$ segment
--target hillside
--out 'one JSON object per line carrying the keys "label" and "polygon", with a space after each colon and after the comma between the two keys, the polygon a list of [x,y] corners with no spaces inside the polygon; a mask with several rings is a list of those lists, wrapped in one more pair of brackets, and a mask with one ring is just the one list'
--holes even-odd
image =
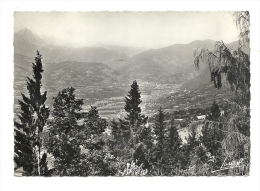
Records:
{"label": "hillside", "polygon": [[[222,100],[234,97],[234,92],[231,91],[230,87],[226,82],[221,89],[216,89],[211,81],[211,77],[209,69],[205,64],[201,64],[198,72],[195,77],[191,79],[186,81],[176,92],[171,94],[167,96],[162,97],[157,100],[155,106],[162,103],[162,106],[170,112],[174,111],[183,110],[189,110],[199,108],[205,109],[210,107],[214,100],[218,102]],[[230,49],[237,49],[238,45],[238,41],[227,44]],[[198,47],[199,43],[196,41],[191,43]],[[244,48],[243,51],[249,53],[250,50]],[[196,70],[193,64],[193,70],[196,71]],[[213,47],[205,46],[210,49]],[[225,78],[224,74],[221,78]]]}
{"label": "hillside", "polygon": [[[48,97],[47,104],[50,106],[52,102],[52,97],[57,95],[58,91],[62,90],[64,88],[72,86],[76,89],[76,95],[84,99],[84,103],[92,102],[96,99],[102,99],[120,95],[123,95],[124,91],[120,87],[118,77],[119,79],[120,74],[116,71],[110,68],[106,65],[101,63],[91,62],[81,62],[69,61],[58,63],[51,63],[43,60],[43,65],[44,73],[42,81],[43,86],[42,89],[48,91]],[[15,109],[18,105],[17,99],[21,99],[21,93],[27,94],[26,83],[26,77],[30,77],[32,74],[32,65],[33,59],[23,55],[15,53],[14,56],[14,89]]]}
{"label": "hillside", "polygon": [[98,43],[94,46],[97,47],[102,47],[110,51],[124,55],[128,55],[126,56],[131,57],[142,52],[146,50],[145,48],[139,47],[123,46],[111,45],[102,43]]}
{"label": "hillside", "polygon": [[165,83],[181,83],[187,79],[189,79],[196,75],[193,64],[193,52],[198,46],[202,46],[213,47],[215,41],[209,40],[202,41],[195,41],[191,43],[187,44],[178,44],[163,48],[159,49],[152,49],[138,54],[132,57],[123,60],[106,63],[111,67],[128,76],[133,79],[139,79],[143,81],[149,81]]}

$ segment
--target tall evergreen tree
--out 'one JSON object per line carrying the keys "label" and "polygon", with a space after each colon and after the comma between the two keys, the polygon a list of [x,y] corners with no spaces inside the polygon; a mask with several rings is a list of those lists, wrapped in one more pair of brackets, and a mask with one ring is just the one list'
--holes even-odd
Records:
{"label": "tall evergreen tree", "polygon": [[23,167],[23,175],[29,175],[27,176],[38,175],[45,175],[41,172],[42,148],[42,132],[47,120],[49,116],[49,109],[45,106],[45,102],[47,98],[47,90],[41,95],[41,88],[42,84],[41,82],[43,69],[42,62],[42,57],[37,49],[37,53],[35,59],[35,63],[32,63],[33,73],[33,78],[27,78],[27,86],[29,97],[22,94],[23,101],[19,100],[19,104],[21,108],[22,112],[18,116],[20,122],[14,122],[15,127],[14,131],[15,131],[14,141],[15,145],[14,150],[15,151],[14,160],[17,166],[16,168]]}
{"label": "tall evergreen tree", "polygon": [[154,130],[156,144],[155,149],[155,156],[154,156],[158,162],[159,161],[164,162],[165,149],[166,137],[166,129],[165,120],[165,116],[164,112],[161,107],[160,107],[157,114],[155,116],[155,123],[153,127],[153,132]]}
{"label": "tall evergreen tree", "polygon": [[[142,102],[141,97],[141,93],[139,89],[139,87],[136,80],[134,80],[131,86],[131,90],[130,90],[125,98],[125,110],[127,113],[127,117],[126,115],[125,120],[128,124],[128,128],[127,126],[123,126],[124,128],[124,136],[130,135],[130,138],[126,145],[125,151],[127,152],[129,156],[128,158],[134,158],[133,154],[137,152],[134,151],[141,145],[137,144],[139,143],[138,137],[141,132],[143,127],[144,122],[145,124],[148,118],[143,115],[141,115],[141,109],[140,105]],[[129,130],[129,133],[127,133],[127,130]],[[135,157],[139,158],[136,156],[135,156]]]}
{"label": "tall evergreen tree", "polygon": [[141,97],[141,93],[139,89],[139,87],[136,80],[132,82],[131,89],[125,98],[125,107],[124,107],[127,114],[126,120],[130,122],[129,123],[133,131],[136,132],[137,130],[137,128],[143,121],[145,119],[143,115],[141,115],[141,109],[140,105],[142,102]]}
{"label": "tall evergreen tree", "polygon": [[52,154],[55,158],[54,165],[56,169],[56,173],[59,175],[75,175],[76,171],[75,166],[79,163],[81,150],[80,145],[80,141],[77,137],[78,132],[80,131],[80,127],[78,124],[78,120],[80,120],[81,116],[80,112],[82,108],[83,103],[82,99],[77,99],[74,93],[75,89],[72,87],[66,88],[59,92],[57,96],[53,98],[53,110],[52,114],[53,116],[53,120],[49,122],[49,137],[46,143],[46,147],[48,152]]}

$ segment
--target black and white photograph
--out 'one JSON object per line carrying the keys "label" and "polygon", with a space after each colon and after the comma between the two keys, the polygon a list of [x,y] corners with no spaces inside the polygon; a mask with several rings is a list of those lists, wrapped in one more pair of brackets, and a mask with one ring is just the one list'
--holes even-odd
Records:
{"label": "black and white photograph", "polygon": [[0,109],[1,113],[0,124],[1,161],[0,166],[1,177],[0,190],[90,190],[192,190],[196,191],[211,190],[255,190],[259,174],[259,131],[259,98],[260,94],[259,61],[259,8],[260,2],[216,2],[212,3],[199,1],[175,2],[158,1],[122,2],[117,1],[77,2],[14,2],[0,3],[1,78]]}
{"label": "black and white photograph", "polygon": [[14,19],[14,172],[15,176],[244,176],[250,174],[250,12],[246,11],[228,12],[224,11],[218,12],[106,12],[14,12]]}

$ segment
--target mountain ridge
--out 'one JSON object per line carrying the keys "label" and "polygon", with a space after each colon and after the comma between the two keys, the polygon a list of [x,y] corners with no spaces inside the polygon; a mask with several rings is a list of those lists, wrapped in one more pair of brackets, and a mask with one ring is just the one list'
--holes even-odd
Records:
{"label": "mountain ridge", "polygon": [[127,58],[126,54],[121,54],[113,52],[101,47],[71,47],[46,43],[46,42],[37,35],[33,34],[29,29],[22,29],[14,34],[14,52],[30,57],[34,57],[35,50],[40,50],[43,55],[47,61],[52,62],[61,62],[69,60],[73,61],[90,62],[103,62],[112,60],[123,59]]}

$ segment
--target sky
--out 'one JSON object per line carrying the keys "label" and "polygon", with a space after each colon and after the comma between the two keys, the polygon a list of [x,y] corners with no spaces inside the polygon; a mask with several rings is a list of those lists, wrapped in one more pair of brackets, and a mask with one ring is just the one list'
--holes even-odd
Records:
{"label": "sky", "polygon": [[226,43],[232,42],[237,40],[238,30],[234,22],[233,12],[179,12],[170,11],[166,12],[14,12],[14,32],[26,28],[30,30],[34,33],[40,36],[51,36],[66,42],[79,44],[85,46],[93,46],[99,43],[114,45],[150,48],[157,48],[169,46],[175,44],[186,44],[196,40],[212,39],[213,40],[222,40]]}

